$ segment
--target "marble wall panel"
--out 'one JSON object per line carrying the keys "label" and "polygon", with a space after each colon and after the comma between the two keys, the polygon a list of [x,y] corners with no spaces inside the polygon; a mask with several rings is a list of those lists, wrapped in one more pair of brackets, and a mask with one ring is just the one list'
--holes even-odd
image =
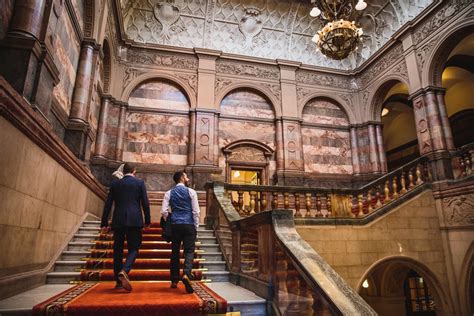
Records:
{"label": "marble wall panel", "polygon": [[120,112],[120,107],[116,106],[110,106],[107,118],[107,122],[105,132],[106,137],[105,138],[106,156],[112,159],[116,158],[115,157],[115,153],[118,131],[118,127]]}
{"label": "marble wall panel", "polygon": [[2,10],[0,10],[0,39],[4,38],[8,30],[9,24],[13,13],[14,5],[15,0],[4,0],[0,2],[2,6]]}
{"label": "marble wall panel", "polygon": [[353,173],[351,154],[350,135],[348,131],[333,130],[329,130],[321,128],[309,127],[302,127],[302,137],[304,157],[304,166],[305,172],[318,173],[349,174]]}
{"label": "marble wall panel", "polygon": [[262,96],[252,91],[244,90],[237,90],[227,95],[222,101],[220,107],[221,115],[230,115],[242,117],[265,118],[274,118],[274,113],[273,108],[270,102]]}
{"label": "marble wall panel", "polygon": [[339,106],[328,100],[322,99],[313,99],[305,105],[302,116],[303,122],[308,123],[322,124],[342,126],[348,126],[349,122],[347,116],[343,110]]}
{"label": "marble wall panel", "polygon": [[148,82],[141,85],[134,90],[130,96],[128,105],[133,106],[158,109],[189,111],[189,103],[187,97],[177,85],[173,83],[165,81],[151,81],[153,82]]}
{"label": "marble wall panel", "polygon": [[0,117],[0,143],[9,149],[0,151],[0,164],[5,172],[0,172],[0,237],[0,248],[3,254],[0,259],[0,277],[11,275],[45,267],[61,249],[62,245],[67,241],[66,236],[73,233],[73,229],[81,219],[85,212],[89,212],[97,216],[101,215],[103,202],[98,196],[78,180],[68,171],[6,120]]}
{"label": "marble wall panel", "polygon": [[127,119],[125,135],[125,142],[123,156],[123,161],[146,163],[180,165],[186,165],[188,152],[189,128],[190,121],[188,116],[165,115],[136,113],[131,112],[127,114]]}
{"label": "marble wall panel", "polygon": [[54,61],[59,71],[59,83],[55,87],[53,91],[53,98],[68,115],[71,107],[71,102],[74,86],[80,51],[80,43],[74,31],[70,17],[64,8],[62,14],[58,17],[55,25],[52,25],[54,18],[50,23],[49,29],[52,40]]}

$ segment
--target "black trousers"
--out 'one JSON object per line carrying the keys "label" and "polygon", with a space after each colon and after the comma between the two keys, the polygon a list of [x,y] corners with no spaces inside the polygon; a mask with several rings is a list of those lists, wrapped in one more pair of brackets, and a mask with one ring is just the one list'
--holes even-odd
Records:
{"label": "black trousers", "polygon": [[[138,254],[142,241],[142,227],[117,227],[113,228],[114,244],[114,272],[116,280],[118,280],[118,274],[122,269],[128,274]],[[126,237],[127,242],[128,254],[126,260],[124,265],[123,263],[123,257],[124,243]]]}
{"label": "black trousers", "polygon": [[172,249],[170,269],[171,281],[177,283],[181,279],[179,271],[180,263],[180,249],[182,243],[184,250],[184,256],[185,260],[184,265],[184,273],[190,277],[193,264],[195,247],[195,243],[197,232],[194,224],[172,224]]}

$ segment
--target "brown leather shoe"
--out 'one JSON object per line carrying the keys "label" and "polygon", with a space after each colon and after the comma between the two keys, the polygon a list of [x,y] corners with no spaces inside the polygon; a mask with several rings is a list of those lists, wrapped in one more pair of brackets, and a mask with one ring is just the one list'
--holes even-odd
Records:
{"label": "brown leather shoe", "polygon": [[170,286],[170,288],[174,288],[173,289],[177,288],[177,283],[176,282],[172,282]]}
{"label": "brown leather shoe", "polygon": [[129,280],[127,273],[123,270],[118,274],[118,277],[121,282],[124,289],[128,291],[132,291],[132,287]]}
{"label": "brown leather shoe", "polygon": [[184,275],[182,279],[182,281],[185,286],[186,292],[190,294],[194,292],[194,290],[191,284],[191,282],[187,275]]}

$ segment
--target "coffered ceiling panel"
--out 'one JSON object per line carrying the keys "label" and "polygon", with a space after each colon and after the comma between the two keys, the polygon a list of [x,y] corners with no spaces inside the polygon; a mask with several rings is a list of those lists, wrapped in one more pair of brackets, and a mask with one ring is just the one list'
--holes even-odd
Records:
{"label": "coffered ceiling panel", "polygon": [[208,48],[236,54],[274,59],[278,58],[292,60],[312,65],[347,70],[355,68],[361,64],[385,44],[398,29],[423,11],[434,0],[367,0],[368,6],[359,16],[358,21],[364,31],[363,40],[356,51],[343,61],[331,60],[316,50],[311,38],[321,27],[319,19],[310,17],[308,13],[311,9],[310,0],[159,0],[117,0],[123,27],[122,36],[129,41],[150,45],[161,44],[189,48]]}

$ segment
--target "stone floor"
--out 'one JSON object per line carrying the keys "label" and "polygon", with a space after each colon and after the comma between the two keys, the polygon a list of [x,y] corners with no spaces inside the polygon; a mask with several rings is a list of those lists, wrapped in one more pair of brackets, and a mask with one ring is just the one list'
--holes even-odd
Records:
{"label": "stone floor", "polygon": [[[48,284],[0,301],[0,316],[13,315],[31,315],[31,311],[32,307],[41,302],[73,286],[74,285],[62,284]],[[265,300],[257,296],[252,292],[228,282],[218,282],[214,283],[207,283],[206,285],[219,295],[228,301],[228,304],[234,306],[235,310],[244,308],[245,310],[252,305],[256,304],[264,306]],[[254,313],[247,313],[250,315],[254,315]],[[243,311],[242,315],[247,314]]]}

